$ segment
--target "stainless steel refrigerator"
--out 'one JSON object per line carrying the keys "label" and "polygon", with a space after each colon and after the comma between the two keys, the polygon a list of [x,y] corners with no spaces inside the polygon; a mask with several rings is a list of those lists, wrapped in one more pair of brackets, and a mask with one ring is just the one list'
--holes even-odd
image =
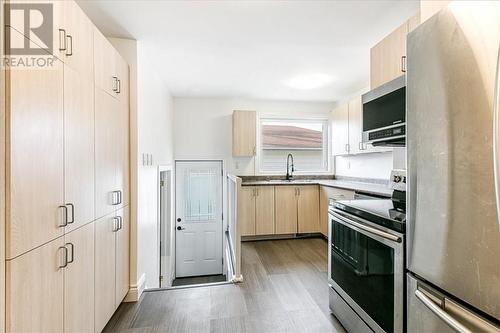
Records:
{"label": "stainless steel refrigerator", "polygon": [[409,333],[456,332],[499,332],[500,306],[500,132],[499,87],[500,1],[474,2],[455,1],[409,34],[407,44],[407,171],[408,175],[407,250],[407,329]]}

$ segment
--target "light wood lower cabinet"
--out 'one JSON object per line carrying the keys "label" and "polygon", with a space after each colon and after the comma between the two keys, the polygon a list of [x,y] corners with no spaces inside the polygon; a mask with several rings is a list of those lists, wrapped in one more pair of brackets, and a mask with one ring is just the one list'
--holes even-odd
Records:
{"label": "light wood lower cabinet", "polygon": [[129,219],[129,207],[127,206],[96,221],[95,230],[95,293],[96,297],[95,304],[95,332],[101,332],[129,290],[129,232],[130,228]]}
{"label": "light wood lower cabinet", "polygon": [[115,233],[117,226],[117,220],[114,213],[101,218],[95,222],[95,251],[96,255],[95,262],[95,295],[97,295],[95,306],[95,332],[101,332],[112,315],[115,309],[115,291],[116,277],[115,273],[116,253],[116,240]]}
{"label": "light wood lower cabinet", "polygon": [[293,186],[275,186],[275,203],[276,229],[276,234],[284,234],[297,233],[297,188]]}
{"label": "light wood lower cabinet", "polygon": [[325,186],[320,186],[320,191],[319,214],[319,230],[324,236],[328,237],[328,215],[329,199],[338,200],[350,200],[354,199],[355,193],[354,191],[336,188]]}
{"label": "light wood lower cabinet", "polygon": [[275,186],[260,186],[256,187],[255,208],[255,234],[258,235],[275,234]]}
{"label": "light wood lower cabinet", "polygon": [[6,288],[7,306],[6,319],[7,323],[6,328],[7,332],[63,332],[64,297],[63,293],[64,283],[64,269],[59,267],[63,264],[64,236],[50,242],[7,262],[6,266],[7,282]]}
{"label": "light wood lower cabinet", "polygon": [[119,219],[119,228],[116,232],[116,275],[115,273],[116,280],[115,285],[116,283],[115,307],[117,308],[124,298],[129,290],[129,234],[130,230],[129,209],[128,206],[117,211],[116,215]]}
{"label": "light wood lower cabinet", "polygon": [[241,190],[240,194],[241,196],[237,199],[242,201],[241,209],[238,213],[238,220],[241,226],[241,236],[251,236],[255,235],[255,191],[256,191],[255,187],[244,186]]}
{"label": "light wood lower cabinet", "polygon": [[90,223],[65,235],[65,244],[68,249],[69,261],[73,261],[64,269],[64,332],[92,332],[94,329],[94,223]]}
{"label": "light wood lower cabinet", "polygon": [[310,186],[298,186],[297,207],[298,233],[312,233],[319,232],[319,188],[315,185]]}

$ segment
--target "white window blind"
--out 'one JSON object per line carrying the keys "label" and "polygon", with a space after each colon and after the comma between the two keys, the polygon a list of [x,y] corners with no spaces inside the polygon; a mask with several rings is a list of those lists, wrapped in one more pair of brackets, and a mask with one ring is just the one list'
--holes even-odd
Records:
{"label": "white window blind", "polygon": [[321,172],[328,171],[328,124],[327,120],[305,120],[265,119],[261,119],[260,126],[260,168],[262,172],[277,172],[282,173],[286,172],[286,158],[290,152],[294,158],[295,172]]}

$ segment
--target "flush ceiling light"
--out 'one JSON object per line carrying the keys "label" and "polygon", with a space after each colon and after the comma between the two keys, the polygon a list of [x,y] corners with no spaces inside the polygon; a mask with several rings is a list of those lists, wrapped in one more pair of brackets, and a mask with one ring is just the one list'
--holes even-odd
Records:
{"label": "flush ceiling light", "polygon": [[296,89],[305,90],[309,90],[319,88],[324,86],[332,82],[333,78],[329,75],[318,73],[313,74],[307,74],[296,76],[289,80],[286,84],[291,87]]}

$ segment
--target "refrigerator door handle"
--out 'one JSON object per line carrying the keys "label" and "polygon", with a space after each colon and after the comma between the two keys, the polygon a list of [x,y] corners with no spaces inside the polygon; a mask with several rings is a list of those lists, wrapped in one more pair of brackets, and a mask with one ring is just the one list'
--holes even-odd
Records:
{"label": "refrigerator door handle", "polygon": [[[477,316],[446,297],[441,297],[438,299],[427,290],[418,286],[415,292],[415,296],[432,312],[454,330],[459,333],[472,333],[476,332],[493,333],[499,333],[499,328]],[[462,324],[464,321],[466,325]],[[457,320],[458,317],[461,321]]]}
{"label": "refrigerator door handle", "polygon": [[493,113],[493,152],[494,170],[495,192],[496,202],[497,216],[497,220],[500,227],[500,181],[498,171],[499,164],[497,159],[500,157],[500,151],[497,150],[500,149],[499,134],[499,116],[498,114],[500,106],[500,47],[499,47],[497,59],[497,64],[495,82]]}
{"label": "refrigerator door handle", "polygon": [[430,297],[426,295],[424,290],[417,289],[415,292],[415,296],[430,310],[437,316],[441,319],[449,326],[457,332],[460,333],[474,333],[459,322],[444,310],[442,309],[440,305],[436,304]]}

